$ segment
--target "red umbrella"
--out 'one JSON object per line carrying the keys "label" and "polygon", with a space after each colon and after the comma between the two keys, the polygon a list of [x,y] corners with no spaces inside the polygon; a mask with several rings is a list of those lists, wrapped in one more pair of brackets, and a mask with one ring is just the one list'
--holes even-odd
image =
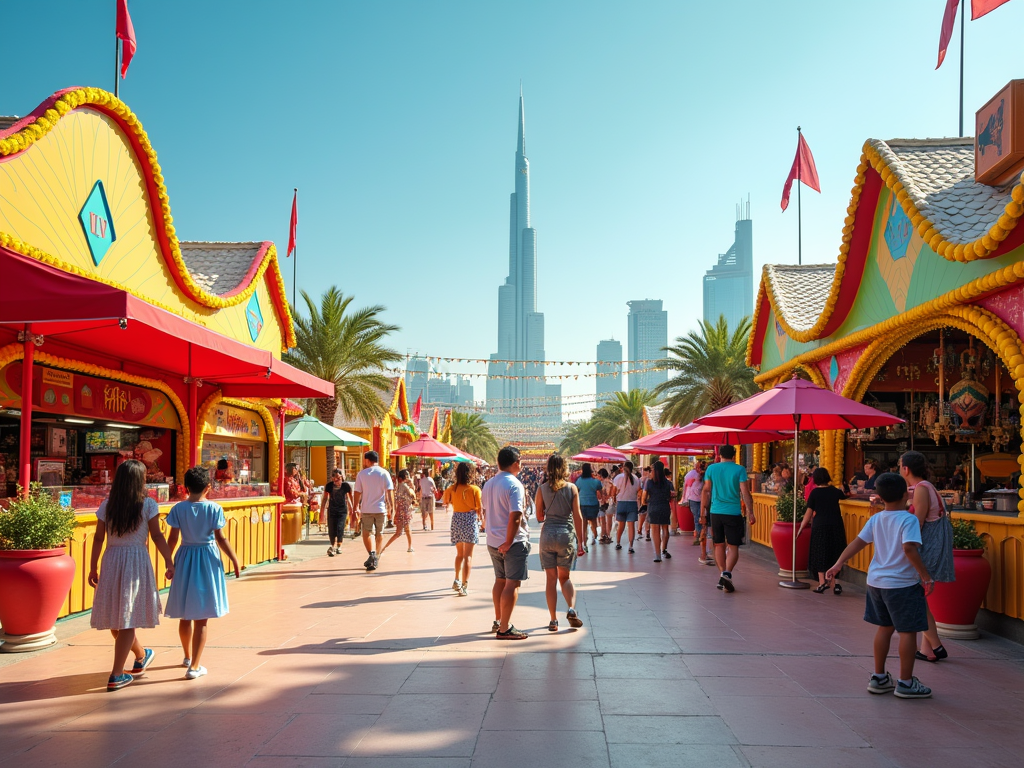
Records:
{"label": "red umbrella", "polygon": [[459,458],[459,452],[455,449],[442,443],[428,435],[422,435],[417,440],[391,452],[391,455],[451,459]]}
{"label": "red umbrella", "polygon": [[731,428],[709,426],[695,422],[684,427],[676,428],[655,445],[661,448],[689,445],[700,446],[737,445],[778,441],[792,438],[792,431],[788,434],[776,430]]}
{"label": "red umbrella", "polygon": [[570,458],[574,461],[583,462],[606,463],[612,463],[623,462],[627,460],[627,456],[606,443],[603,443],[592,447]]}
{"label": "red umbrella", "polygon": [[[712,427],[724,427],[748,430],[769,430],[790,431],[794,432],[794,470],[799,466],[799,430],[861,429],[903,423],[903,420],[817,386],[811,382],[794,377],[790,380],[696,420],[700,424]],[[795,579],[796,549],[796,528],[797,492],[794,486],[794,504],[792,578],[791,582],[780,582],[780,586],[791,588],[808,588],[809,584]]]}

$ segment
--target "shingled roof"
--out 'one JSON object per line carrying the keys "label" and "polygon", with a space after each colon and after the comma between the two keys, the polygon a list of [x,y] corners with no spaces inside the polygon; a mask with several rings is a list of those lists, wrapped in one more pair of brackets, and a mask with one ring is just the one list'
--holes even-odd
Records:
{"label": "shingled roof", "polygon": [[770,282],[772,294],[775,300],[775,308],[792,328],[803,331],[812,327],[818,319],[824,308],[830,292],[836,269],[836,264],[820,264],[816,265],[764,265],[763,279]]}
{"label": "shingled roof", "polygon": [[205,290],[216,295],[224,295],[230,293],[241,285],[247,276],[264,244],[260,242],[216,242],[182,241],[179,245],[185,263],[194,280]]}
{"label": "shingled roof", "polygon": [[921,214],[949,241],[955,243],[971,242],[985,235],[1002,213],[1010,199],[1011,183],[997,188],[974,181],[974,137],[915,140],[897,139],[887,141],[869,140],[868,144],[876,150],[897,177]]}

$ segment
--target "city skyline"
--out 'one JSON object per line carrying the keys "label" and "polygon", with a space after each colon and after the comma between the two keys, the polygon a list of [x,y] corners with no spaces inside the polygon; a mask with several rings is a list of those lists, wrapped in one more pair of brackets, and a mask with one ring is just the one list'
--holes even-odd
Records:
{"label": "city skyline", "polygon": [[719,254],[716,263],[706,271],[703,280],[703,321],[715,325],[720,317],[725,317],[730,331],[734,331],[743,318],[753,316],[753,234],[749,200],[737,205],[737,218],[734,230],[734,241],[725,253]]}
{"label": "city skyline", "polygon": [[[538,301],[545,314],[547,359],[590,360],[599,339],[624,338],[622,305],[636,295],[656,295],[669,313],[669,339],[695,329],[701,316],[702,276],[736,220],[728,202],[749,191],[758,216],[754,276],[765,263],[796,263],[796,210],[780,213],[777,204],[801,124],[817,163],[823,192],[803,196],[804,263],[835,262],[858,155],[866,139],[956,135],[959,51],[935,71],[935,45],[941,14],[933,0],[831,4],[800,0],[786,6],[647,3],[643,13],[617,3],[520,3],[515,25],[499,6],[424,5],[393,0],[372,4],[298,4],[285,15],[270,0],[252,0],[241,15],[235,5],[181,0],[175,4],[131,3],[140,46],[120,96],[143,123],[165,172],[176,229],[184,239],[267,239],[286,249],[292,188],[299,187],[298,282],[315,300],[330,284],[355,297],[354,306],[385,305],[385,319],[401,327],[391,346],[428,355],[484,359],[495,349],[494,289],[507,275],[500,244],[507,224],[510,97],[524,80],[530,105],[533,225],[542,235]],[[0,114],[26,114],[57,89],[79,84],[114,88],[109,55],[115,6],[55,0],[21,6],[7,56],[34,64],[0,91]],[[1013,74],[1024,5],[1012,2],[967,26],[964,100],[967,119]],[[887,82],[895,65],[890,36],[863,33],[871,18],[911,32],[900,38],[900,78],[933,96],[927,110],[912,100],[887,100],[884,109],[849,104],[857,83]],[[40,58],[37,48],[57,17],[75,34]],[[565,394],[594,394],[593,380],[564,380]],[[297,119],[293,130],[268,116],[312,113],[316,120]],[[664,287],[646,287],[648,265],[664,270]],[[798,56],[777,43],[798,33],[804,46]],[[281,45],[288,67],[253,40]],[[486,373],[486,363],[451,368],[453,372]],[[292,262],[282,260],[288,292],[292,295]],[[168,94],[188,94],[187,109],[168,99]],[[728,29],[725,51],[720,38],[704,31]],[[756,131],[742,117],[757,112]],[[472,291],[454,287],[467,277]]]}
{"label": "city skyline", "polygon": [[546,360],[544,314],[538,311],[538,262],[537,231],[531,225],[530,184],[530,164],[526,152],[525,106],[522,85],[520,85],[515,163],[514,191],[510,194],[508,272],[504,282],[498,289],[497,314],[497,351],[489,356],[486,398],[490,421],[496,425],[519,419],[515,409],[530,405],[529,415],[534,425],[549,424],[556,428],[561,422],[561,408],[557,405],[536,409],[538,402],[548,402],[561,396],[561,384],[548,384],[544,378],[545,366],[540,361]]}

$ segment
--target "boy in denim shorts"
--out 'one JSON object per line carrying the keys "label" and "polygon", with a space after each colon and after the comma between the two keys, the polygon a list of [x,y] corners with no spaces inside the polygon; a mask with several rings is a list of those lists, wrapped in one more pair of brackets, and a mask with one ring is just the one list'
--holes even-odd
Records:
{"label": "boy in denim shorts", "polygon": [[[915,516],[907,511],[908,494],[905,479],[894,473],[883,473],[876,478],[875,490],[884,503],[884,509],[871,517],[853,542],[848,545],[837,562],[826,574],[826,578],[833,579],[848,560],[870,544],[874,544],[874,553],[868,570],[865,621],[878,626],[874,641],[874,657],[875,671],[868,684],[868,692],[882,694],[892,691],[897,698],[930,698],[933,692],[912,675],[918,643],[917,633],[928,629],[926,596],[935,587],[918,553],[921,542],[920,524]],[[899,633],[898,650],[900,665],[900,677],[895,683],[885,668],[893,632]]]}

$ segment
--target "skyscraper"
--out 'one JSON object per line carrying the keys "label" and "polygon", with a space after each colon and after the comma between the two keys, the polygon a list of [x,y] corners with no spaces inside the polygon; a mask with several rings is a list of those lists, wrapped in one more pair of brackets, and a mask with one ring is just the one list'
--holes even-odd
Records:
{"label": "skyscraper", "polygon": [[[667,312],[662,309],[663,301],[646,299],[626,302],[630,310],[627,318],[628,336],[629,371],[654,367],[652,362],[643,363],[637,361],[653,361],[661,359],[665,356],[663,349],[668,344],[667,319]],[[629,389],[651,389],[668,380],[668,372],[664,370],[633,373],[628,374]]]}
{"label": "skyscraper", "polygon": [[730,331],[734,330],[742,319],[752,315],[753,293],[752,266],[752,222],[750,218],[750,201],[738,205],[734,242],[725,254],[719,255],[717,264],[707,271],[703,279],[703,320],[708,323],[717,323],[720,316],[726,317]]}
{"label": "skyscraper", "polygon": [[622,346],[620,342],[615,340],[603,340],[598,343],[596,351],[596,372],[603,375],[596,376],[596,385],[597,405],[600,406],[613,393],[622,391]]}
{"label": "skyscraper", "polygon": [[[543,362],[545,358],[544,331],[544,314],[537,311],[537,231],[531,226],[529,188],[529,162],[526,155],[524,99],[521,91],[519,101],[518,135],[515,156],[515,190],[510,197],[509,274],[498,290],[498,337],[497,352],[491,355],[488,367],[487,395],[488,407],[497,414],[517,419],[529,415],[534,426],[539,422],[550,423],[555,427],[560,421],[560,407],[554,398],[560,397],[560,385],[545,384]],[[552,402],[552,408],[536,407]]]}

